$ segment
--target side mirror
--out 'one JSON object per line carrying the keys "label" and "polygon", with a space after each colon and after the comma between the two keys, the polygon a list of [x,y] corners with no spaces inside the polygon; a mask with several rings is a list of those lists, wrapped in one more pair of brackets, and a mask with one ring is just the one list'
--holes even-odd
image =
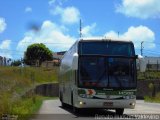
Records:
{"label": "side mirror", "polygon": [[72,68],[72,70],[78,70],[78,55],[79,54],[75,53],[73,55]]}
{"label": "side mirror", "polygon": [[135,55],[135,59],[138,59],[138,55]]}
{"label": "side mirror", "polygon": [[139,55],[138,56],[139,66],[140,72],[145,72],[146,70],[146,62],[143,56]]}

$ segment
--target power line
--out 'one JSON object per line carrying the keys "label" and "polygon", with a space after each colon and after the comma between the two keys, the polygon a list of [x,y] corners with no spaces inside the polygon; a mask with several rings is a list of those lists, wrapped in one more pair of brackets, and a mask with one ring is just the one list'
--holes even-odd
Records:
{"label": "power line", "polygon": [[[25,43],[32,44],[36,43],[49,44],[74,44],[72,43],[68,43],[70,42],[64,43],[56,43],[52,42],[54,43],[50,42],[22,42],[20,43]],[[11,41],[11,43],[18,43],[15,41]]]}
{"label": "power line", "polygon": [[145,52],[151,55],[145,55],[148,56],[152,56],[155,55],[153,56],[157,55],[155,56],[160,56],[160,53],[150,52]]}
{"label": "power line", "polygon": [[[6,49],[0,49],[0,51],[5,52],[15,52],[24,53],[25,51],[16,50]],[[160,53],[160,52],[155,51],[151,50],[143,49],[143,52],[150,51],[148,52]],[[138,50],[142,50],[137,48],[134,50],[140,51]]]}
{"label": "power line", "polygon": [[0,49],[0,51],[5,52],[25,52],[23,51],[15,50],[7,49]]}
{"label": "power line", "polygon": [[155,42],[145,41],[145,43],[151,43],[160,44],[159,42]]}
{"label": "power line", "polygon": [[153,51],[149,50],[145,50],[145,52],[156,53],[154,54],[159,53],[160,55],[160,52]]}

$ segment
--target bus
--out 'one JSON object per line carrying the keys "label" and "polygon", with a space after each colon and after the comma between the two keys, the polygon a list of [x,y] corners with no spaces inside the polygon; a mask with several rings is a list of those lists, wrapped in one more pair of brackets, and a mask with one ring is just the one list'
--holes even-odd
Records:
{"label": "bus", "polygon": [[63,108],[67,105],[73,106],[74,112],[77,112],[83,108],[87,108],[114,109],[117,114],[122,115],[124,111],[124,107],[125,108],[135,109],[136,99],[137,76],[136,69],[136,63],[137,55],[135,55],[135,51],[133,42],[128,40],[113,39],[101,38],[83,38],[76,41],[73,45],[64,55],[61,61],[59,76],[59,97]]}

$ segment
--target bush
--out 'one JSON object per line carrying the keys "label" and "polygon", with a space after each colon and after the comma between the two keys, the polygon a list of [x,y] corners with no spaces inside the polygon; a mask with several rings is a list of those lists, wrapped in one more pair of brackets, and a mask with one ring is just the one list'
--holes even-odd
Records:
{"label": "bush", "polygon": [[144,99],[146,102],[153,102],[160,103],[160,92],[158,92],[155,97],[153,97],[145,96]]}
{"label": "bush", "polygon": [[[42,97],[37,96],[33,96],[34,94],[31,96],[27,98],[21,98],[21,96],[25,95],[25,93],[29,90],[35,86],[33,85],[46,83],[53,82],[57,82],[57,70],[58,68],[51,69],[48,71],[47,71],[43,68],[38,67],[40,68],[26,67],[28,68],[22,67],[0,67],[0,91],[0,115],[5,114],[12,114],[10,113],[17,114],[30,114],[37,109],[40,104],[42,100]],[[22,116],[26,117],[28,116],[22,115]]]}
{"label": "bush", "polygon": [[21,60],[15,60],[17,61],[13,61],[11,64],[11,66],[20,66],[21,64]]}

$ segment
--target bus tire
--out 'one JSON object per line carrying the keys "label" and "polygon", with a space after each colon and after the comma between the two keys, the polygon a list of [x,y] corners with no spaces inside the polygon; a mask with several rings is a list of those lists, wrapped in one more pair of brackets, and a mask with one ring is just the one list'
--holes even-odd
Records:
{"label": "bus tire", "polygon": [[80,109],[76,107],[73,106],[73,111],[75,114],[80,112]]}
{"label": "bus tire", "polygon": [[116,111],[116,115],[123,115],[124,109],[125,108],[117,108]]}
{"label": "bus tire", "polygon": [[63,102],[61,102],[61,104],[62,108],[66,108],[66,104]]}
{"label": "bus tire", "polygon": [[59,99],[62,103],[62,95],[60,91],[59,95]]}
{"label": "bus tire", "polygon": [[63,102],[63,101],[62,99],[61,104],[62,108],[67,108],[69,106],[67,104]]}
{"label": "bus tire", "polygon": [[71,93],[71,105],[74,106],[73,99],[73,90]]}
{"label": "bus tire", "polygon": [[67,107],[66,103],[63,102],[63,98],[61,92],[60,95],[60,99],[62,108],[63,108]]}

